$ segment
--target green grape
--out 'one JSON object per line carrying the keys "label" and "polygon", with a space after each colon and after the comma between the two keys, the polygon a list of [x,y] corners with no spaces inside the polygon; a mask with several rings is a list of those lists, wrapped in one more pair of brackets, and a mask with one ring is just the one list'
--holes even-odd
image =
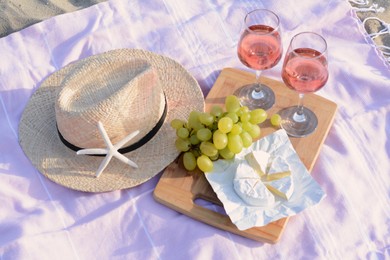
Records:
{"label": "green grape", "polygon": [[235,124],[234,124],[230,132],[233,134],[239,134],[243,131],[242,130],[241,124],[237,124],[239,123]]}
{"label": "green grape", "polygon": [[247,148],[252,145],[253,139],[252,137],[248,132],[244,131],[240,134],[241,139],[242,139],[243,145],[246,149]]}
{"label": "green grape", "polygon": [[210,114],[212,115],[216,118],[222,117],[221,116],[223,113],[223,109],[219,106],[217,105],[213,105],[211,109],[211,110]]}
{"label": "green grape", "polygon": [[218,154],[218,150],[216,148],[213,143],[209,142],[205,141],[207,142],[201,142],[200,147],[199,146],[201,153],[209,157],[212,157]]}
{"label": "green grape", "polygon": [[250,112],[250,119],[249,121],[253,124],[259,124],[263,122],[267,119],[267,114],[265,110],[263,109],[255,109],[251,111]]}
{"label": "green grape", "polygon": [[212,161],[216,161],[219,157],[219,153],[218,152],[215,156],[209,157]]}
{"label": "green grape", "polygon": [[213,132],[217,130],[218,128],[218,124],[215,120],[212,125],[207,126],[207,128],[208,128]]}
{"label": "green grape", "polygon": [[185,121],[178,119],[173,119],[170,124],[172,128],[176,129],[176,130],[184,126],[185,122]]}
{"label": "green grape", "polygon": [[241,108],[237,111],[237,115],[240,117],[243,113],[248,113],[249,112],[249,108],[247,106],[244,106],[240,107]]}
{"label": "green grape", "polygon": [[190,142],[192,145],[196,145],[200,143],[200,141],[197,137],[196,134],[194,134],[189,137]]}
{"label": "green grape", "polygon": [[211,125],[214,121],[214,119],[213,115],[210,114],[206,112],[202,112],[204,113],[200,113],[199,117],[199,121],[203,124],[207,126]]}
{"label": "green grape", "polygon": [[241,138],[240,135],[236,135],[229,133],[228,136],[228,143],[227,148],[228,146],[229,150],[236,154],[240,153],[241,152],[243,147],[243,143]]}
{"label": "green grape", "polygon": [[216,130],[213,134],[213,142],[216,149],[220,150],[226,147],[227,143],[228,143],[228,139],[226,133],[221,132],[220,130]]}
{"label": "green grape", "polygon": [[242,129],[245,131],[250,131],[252,128],[253,124],[249,122],[243,122],[242,125]]}
{"label": "green grape", "polygon": [[188,138],[189,134],[189,132],[187,128],[182,127],[178,129],[177,128],[176,135],[179,137],[183,139],[184,139]]}
{"label": "green grape", "polygon": [[191,145],[190,141],[187,139],[185,139],[177,138],[175,142],[175,145],[178,150],[184,152],[188,151],[190,149]]}
{"label": "green grape", "polygon": [[201,154],[199,150],[200,149],[191,149],[191,152],[194,154],[195,158],[199,157]]}
{"label": "green grape", "polygon": [[225,149],[219,150],[219,154],[225,159],[230,159],[234,158],[235,154],[231,151],[230,151],[228,147],[223,148]]}
{"label": "green grape", "polygon": [[203,129],[199,129],[196,134],[197,138],[201,141],[207,141],[211,139],[212,135],[212,133],[210,129],[206,128],[201,128]]}
{"label": "green grape", "polygon": [[236,113],[230,112],[228,113],[224,116],[231,118],[233,122],[233,123],[237,123],[239,119],[238,115]]}
{"label": "green grape", "polygon": [[231,118],[227,117],[222,117],[218,122],[218,128],[222,133],[226,133],[230,132],[233,126],[233,122]]}
{"label": "green grape", "polygon": [[201,112],[197,111],[193,110],[195,111],[190,112],[190,114],[188,120],[188,126],[189,128],[193,128],[194,130],[198,130],[204,127],[200,121],[199,120],[199,116]]}
{"label": "green grape", "polygon": [[257,125],[252,124],[250,129],[246,131],[251,135],[251,136],[254,140],[255,139],[259,137],[260,137],[261,131],[260,127]]}
{"label": "green grape", "polygon": [[183,164],[186,170],[191,171],[192,171],[196,168],[197,164],[195,156],[192,152],[185,152],[183,156]]}
{"label": "green grape", "polygon": [[[213,161],[221,158],[228,159],[232,159],[245,148],[250,147],[255,139],[260,137],[261,131],[259,124],[265,121],[268,114],[262,109],[256,109],[251,111],[245,106],[241,107],[237,96],[229,95],[225,101],[225,105],[227,112],[225,112],[221,106],[216,105],[212,107],[210,113],[196,111],[192,111],[188,118],[188,122],[178,119],[173,119],[170,124],[173,129],[175,129],[177,137],[175,144],[176,148],[183,153],[183,164],[186,170],[193,171],[197,167],[204,172],[212,171],[213,167]],[[280,125],[280,116],[276,114],[271,117],[271,124]]]}
{"label": "green grape", "polygon": [[225,105],[227,112],[231,112],[236,113],[239,109],[241,105],[240,104],[239,100],[236,96],[232,95],[230,95],[226,97],[225,101]]}
{"label": "green grape", "polygon": [[242,122],[248,122],[250,119],[250,114],[249,112],[245,112],[241,114],[240,119]]}
{"label": "green grape", "polygon": [[193,128],[193,126],[197,124],[199,120],[199,118],[200,112],[195,110],[193,111],[191,111],[188,118],[188,123],[189,127]]}
{"label": "green grape", "polygon": [[205,155],[202,155],[197,158],[197,165],[200,170],[204,172],[209,172],[213,170],[213,163],[210,159],[210,158]]}
{"label": "green grape", "polygon": [[278,114],[273,114],[270,119],[272,125],[276,127],[280,127],[281,121],[281,116]]}

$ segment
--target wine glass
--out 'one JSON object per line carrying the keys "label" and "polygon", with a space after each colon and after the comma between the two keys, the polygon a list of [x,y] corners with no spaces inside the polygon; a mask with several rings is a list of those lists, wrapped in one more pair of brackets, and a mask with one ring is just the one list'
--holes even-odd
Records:
{"label": "wine glass", "polygon": [[271,11],[266,9],[257,9],[250,12],[246,15],[244,20],[245,26],[240,38],[237,49],[238,56],[241,62],[246,66],[255,70],[256,70],[256,79],[255,83],[243,86],[236,94],[239,98],[242,105],[252,109],[259,108],[268,109],[275,103],[275,95],[271,88],[265,85],[260,83],[260,76],[262,71],[273,67],[280,61],[282,54],[282,46],[279,25],[279,17]]}
{"label": "wine glass", "polygon": [[317,91],[325,85],[328,79],[327,44],[325,39],[319,34],[312,32],[302,32],[293,37],[288,48],[285,58],[282,71],[282,77],[285,84],[290,88],[298,92],[299,96],[299,101],[297,106],[286,108],[279,112],[282,119],[281,124],[282,128],[291,136],[296,137],[303,137],[308,135],[314,131],[319,123],[315,113],[303,105],[304,94]]}

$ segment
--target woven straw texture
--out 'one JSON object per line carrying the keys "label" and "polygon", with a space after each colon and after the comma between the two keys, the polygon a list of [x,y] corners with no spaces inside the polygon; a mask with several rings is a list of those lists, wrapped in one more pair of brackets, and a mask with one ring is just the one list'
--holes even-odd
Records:
{"label": "woven straw texture", "polygon": [[[37,169],[46,177],[59,184],[72,189],[90,192],[102,192],[130,188],[145,182],[161,171],[179,155],[174,145],[175,133],[169,124],[172,119],[177,118],[186,119],[191,110],[204,111],[204,98],[199,86],[195,79],[178,63],[172,59],[143,50],[133,49],[120,49],[93,56],[69,65],[49,76],[32,96],[23,113],[19,126],[19,141],[25,153]],[[64,80],[71,75],[77,75],[77,68],[92,59],[100,59],[104,61],[122,60],[143,59],[148,61],[155,70],[167,100],[168,112],[164,124],[156,135],[146,144],[134,151],[124,154],[140,167],[135,169],[113,158],[98,179],[94,175],[104,157],[79,155],[65,146],[60,140],[56,128],[55,103]],[[134,119],[132,126],[142,125]]]}
{"label": "woven straw texture", "polygon": [[105,144],[97,128],[97,122],[101,121],[112,143],[117,143],[130,133],[139,129],[140,133],[127,145],[134,143],[143,137],[156,125],[164,111],[165,103],[164,93],[155,72],[147,61],[135,59],[130,60],[112,55],[107,57],[92,57],[82,61],[63,79],[62,87],[56,102],[56,121],[60,132],[67,141],[79,147],[86,148],[104,148]]}

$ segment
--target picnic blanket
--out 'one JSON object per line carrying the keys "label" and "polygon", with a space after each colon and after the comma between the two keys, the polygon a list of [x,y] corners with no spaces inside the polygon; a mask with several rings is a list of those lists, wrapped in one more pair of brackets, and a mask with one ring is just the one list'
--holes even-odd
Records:
{"label": "picnic blanket", "polygon": [[[157,0],[137,1],[111,0],[79,11],[56,16],[0,39],[0,251],[0,259],[390,259],[390,73],[388,65],[376,49],[367,42],[367,38],[348,1],[303,0],[298,3],[292,0],[258,1],[197,1]],[[275,245],[255,241],[215,228],[190,218],[160,204],[153,199],[153,191],[162,174],[135,188],[105,193],[84,193],[68,189],[52,182],[39,173],[28,160],[18,142],[18,124],[24,109],[30,97],[46,77],[70,63],[92,55],[119,48],[141,48],[173,58],[185,67],[198,81],[206,96],[221,71],[225,66],[247,70],[239,61],[236,54],[236,47],[245,13],[256,8],[269,8],[280,16],[283,45],[286,49],[293,35],[306,30],[321,33],[328,41],[329,61],[329,81],[317,94],[338,104],[338,113],[311,174],[328,196],[320,203],[291,218],[280,241]],[[265,76],[281,81],[281,61],[277,66],[265,72]]]}

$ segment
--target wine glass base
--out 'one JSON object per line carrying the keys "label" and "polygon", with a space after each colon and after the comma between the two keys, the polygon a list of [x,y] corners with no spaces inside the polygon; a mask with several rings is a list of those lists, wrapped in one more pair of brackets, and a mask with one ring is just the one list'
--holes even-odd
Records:
{"label": "wine glass base", "polygon": [[241,88],[235,93],[238,97],[242,106],[246,106],[251,110],[259,108],[266,110],[272,107],[275,102],[275,95],[272,89],[267,86],[263,84],[261,84],[261,90],[257,92],[253,89],[256,87],[256,84],[248,84],[250,85],[246,85]]}
{"label": "wine glass base", "polygon": [[298,109],[297,105],[293,107],[289,107],[282,110],[278,113],[281,117],[281,127],[286,131],[289,136],[296,137],[304,137],[309,135],[314,132],[318,124],[318,120],[316,116],[309,108],[303,107],[303,114],[301,115],[297,114]]}

